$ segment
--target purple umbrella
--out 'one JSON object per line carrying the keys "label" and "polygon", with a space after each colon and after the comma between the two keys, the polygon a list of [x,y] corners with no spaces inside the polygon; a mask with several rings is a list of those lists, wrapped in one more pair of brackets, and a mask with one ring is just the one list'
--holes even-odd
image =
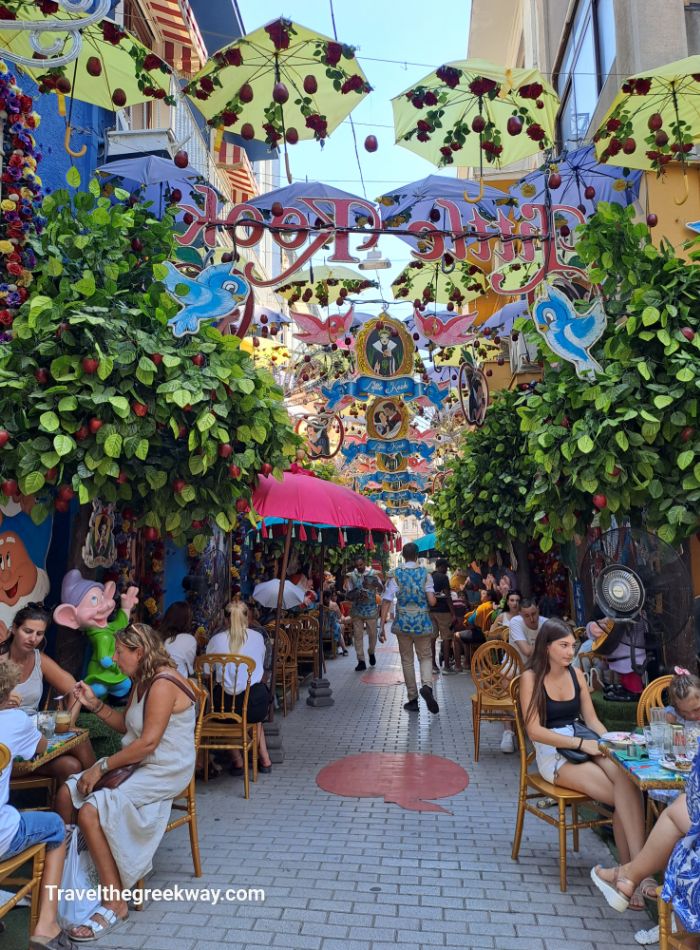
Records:
{"label": "purple umbrella", "polygon": [[[137,192],[140,200],[145,203],[151,202],[158,215],[162,216],[165,202],[169,202],[173,190],[178,189],[182,195],[181,201],[186,203],[201,202],[202,198],[193,189],[198,184],[209,184],[193,167],[181,169],[171,160],[152,155],[147,155],[107,163],[96,170],[101,174],[121,178],[126,190]],[[223,197],[219,194],[219,199],[223,201]]]}
{"label": "purple umbrella", "polygon": [[352,200],[358,202],[357,208],[351,210],[351,214],[355,219],[356,223],[361,224],[361,218],[367,219],[367,211],[361,203],[367,200],[358,196],[316,181],[296,182],[288,186],[276,189],[263,195],[248,199],[247,204],[261,211],[265,219],[272,217],[272,206],[277,203],[286,208],[293,208],[301,212],[313,223],[317,216],[305,199],[312,199],[328,217],[333,218],[333,205],[322,199],[335,199]]}
{"label": "purple umbrella", "polygon": [[484,329],[493,330],[497,330],[503,335],[507,336],[512,332],[514,321],[519,318],[528,317],[529,313],[527,301],[523,299],[509,303],[495,312],[491,317],[479,326],[478,331],[483,333]]}

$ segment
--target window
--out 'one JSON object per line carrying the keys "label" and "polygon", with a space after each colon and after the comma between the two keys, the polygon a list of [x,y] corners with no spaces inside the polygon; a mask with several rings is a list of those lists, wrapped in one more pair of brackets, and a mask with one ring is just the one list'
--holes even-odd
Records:
{"label": "window", "polygon": [[[155,50],[156,44],[155,37],[151,30],[143,9],[136,0],[124,0],[123,7],[123,27],[134,36],[150,50]],[[148,101],[129,108],[129,122],[132,130],[141,130],[151,128],[153,123],[153,103]]]}
{"label": "window", "polygon": [[559,116],[559,138],[562,146],[578,146],[585,140],[600,92],[613,64],[616,48],[614,14],[614,0],[580,0],[567,40],[556,82],[561,101]]}

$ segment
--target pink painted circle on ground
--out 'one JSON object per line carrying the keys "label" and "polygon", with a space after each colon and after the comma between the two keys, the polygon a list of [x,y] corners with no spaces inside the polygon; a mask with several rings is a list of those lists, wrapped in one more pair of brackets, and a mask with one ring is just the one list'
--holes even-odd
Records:
{"label": "pink painted circle on ground", "polygon": [[452,813],[431,800],[454,796],[468,787],[469,779],[467,772],[456,763],[443,757],[420,753],[400,753],[368,752],[345,757],[325,766],[317,775],[316,784],[323,790],[342,797],[382,797],[386,803],[394,803],[407,810],[433,812]]}
{"label": "pink painted circle on ground", "polygon": [[367,672],[361,676],[361,681],[368,684],[376,686],[391,686],[402,685],[404,681],[401,670],[389,671]]}

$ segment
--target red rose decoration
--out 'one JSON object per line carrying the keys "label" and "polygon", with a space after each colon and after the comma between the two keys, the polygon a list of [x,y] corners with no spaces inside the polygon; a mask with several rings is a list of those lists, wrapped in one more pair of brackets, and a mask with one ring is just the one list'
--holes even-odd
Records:
{"label": "red rose decoration", "polygon": [[336,66],[340,60],[342,53],[342,47],[340,44],[333,42],[329,42],[326,47],[325,63],[330,66]]}
{"label": "red rose decoration", "polygon": [[143,68],[148,71],[155,69],[160,67],[161,63],[161,59],[156,54],[152,53],[148,53],[145,58],[143,64]]}

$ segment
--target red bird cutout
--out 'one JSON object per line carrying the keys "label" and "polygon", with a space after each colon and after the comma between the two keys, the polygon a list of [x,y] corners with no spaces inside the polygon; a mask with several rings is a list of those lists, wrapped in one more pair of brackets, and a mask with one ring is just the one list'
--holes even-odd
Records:
{"label": "red bird cutout", "polygon": [[325,321],[311,314],[291,311],[293,319],[302,332],[293,334],[307,344],[328,345],[334,343],[340,348],[349,348],[353,343],[345,343],[345,338],[349,336],[350,331],[354,318],[354,309],[352,305],[346,314],[338,314],[332,315]]}
{"label": "red bird cutout", "polygon": [[434,315],[430,314],[424,314],[414,309],[414,319],[419,330],[426,338],[439,346],[447,346],[460,345],[468,342],[473,339],[474,334],[470,332],[470,328],[477,316],[476,312],[456,316],[444,322]]}

